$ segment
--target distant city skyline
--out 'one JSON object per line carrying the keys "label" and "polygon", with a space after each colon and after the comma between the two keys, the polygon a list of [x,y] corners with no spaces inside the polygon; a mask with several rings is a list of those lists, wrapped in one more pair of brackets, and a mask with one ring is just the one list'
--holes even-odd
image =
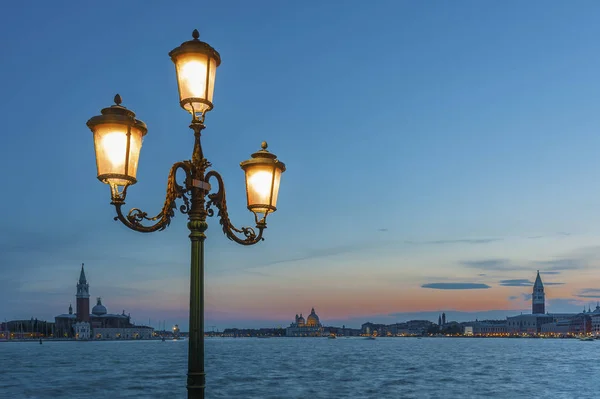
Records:
{"label": "distant city skyline", "polygon": [[[442,312],[446,314],[446,320],[459,322],[490,319],[502,319],[522,313],[531,314],[531,308],[526,309],[516,309],[472,311],[471,312],[441,309],[432,311],[424,311],[402,312],[387,314],[354,315],[345,318],[324,320],[323,325],[328,326],[345,326],[351,328],[356,328],[362,324],[368,322],[387,324],[419,319],[435,322]],[[288,320],[263,318],[252,320],[240,316],[236,319],[229,319],[207,318],[206,331],[217,330],[222,330],[226,328],[238,328],[285,327],[292,322]],[[187,329],[187,321],[178,314],[169,314],[165,315],[160,310],[153,316],[149,316],[147,320],[143,318],[131,318],[134,324],[151,326],[157,328],[164,328],[169,329],[176,324]],[[560,300],[555,300],[548,298],[551,313],[578,312],[583,309],[576,309],[571,305]],[[503,284],[510,286],[526,287],[530,289],[534,286],[530,279],[520,279],[518,280],[504,280]],[[49,321],[54,320],[54,316],[48,317],[40,317],[33,315],[29,317],[15,317],[11,319],[27,319],[34,318]],[[112,303],[111,298],[107,298],[98,291],[98,295],[91,295],[92,298],[103,298],[104,303]],[[520,298],[527,303],[531,302],[531,294],[523,293]],[[72,295],[68,301],[68,309],[75,303]],[[550,286],[559,284],[548,282],[543,283]],[[120,304],[113,304],[112,308],[118,308]],[[115,292],[117,297],[123,297],[113,290],[108,292]],[[588,300],[588,309],[593,305]],[[158,314],[167,318],[156,318]],[[123,309],[123,313],[131,313]],[[296,314],[303,314],[302,310]]]}
{"label": "distant city skyline", "polygon": [[193,28],[222,55],[222,65],[217,69],[213,104],[203,135],[205,154],[226,181],[229,214],[236,225],[252,225],[253,217],[245,208],[244,176],[238,165],[266,141],[288,168],[281,181],[277,213],[270,217],[265,241],[250,248],[235,246],[222,234],[217,219],[210,219],[206,247],[206,328],[287,326],[295,314],[315,306],[323,323],[355,326],[367,321],[388,323],[445,312],[450,321],[469,315],[527,312],[536,269],[543,274],[548,312],[577,312],[600,299],[600,113],[599,3],[501,2],[418,3],[383,0],[368,5],[363,2],[241,3],[173,4],[119,3],[119,13],[101,4],[16,3],[5,6],[6,21],[0,27],[5,62],[0,65],[0,79],[5,95],[0,98],[5,133],[0,151],[3,189],[0,204],[5,211],[0,238],[0,320],[36,317],[48,320],[67,310],[75,289],[74,271],[85,262],[92,297],[102,296],[107,309],[128,309],[137,324],[160,319],[188,330],[189,244],[185,215],[177,214],[165,232],[139,235],[114,221],[108,187],[97,181],[92,135],[84,123],[120,93],[124,104],[149,126],[139,159],[138,183],[129,189],[126,208],[137,207],[154,214],[162,207],[168,170],[174,162],[190,158],[189,116],[179,107],[175,70],[167,52],[190,38]]}

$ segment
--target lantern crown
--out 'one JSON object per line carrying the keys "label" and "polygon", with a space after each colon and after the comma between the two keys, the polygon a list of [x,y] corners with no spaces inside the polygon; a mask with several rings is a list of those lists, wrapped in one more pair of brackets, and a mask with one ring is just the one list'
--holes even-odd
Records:
{"label": "lantern crown", "polygon": [[95,116],[91,118],[87,121],[87,125],[92,131],[94,127],[101,124],[114,123],[130,125],[138,128],[142,132],[142,136],[147,135],[147,127],[145,123],[139,120],[135,119],[135,113],[125,107],[120,105],[122,102],[122,97],[117,93],[114,98],[115,105],[101,109],[101,115]]}
{"label": "lantern crown", "polygon": [[192,34],[193,39],[182,43],[181,45],[169,52],[168,56],[169,55],[174,62],[175,62],[177,56],[184,54],[191,53],[199,53],[207,55],[210,57],[215,59],[217,68],[221,62],[221,58],[219,53],[211,46],[207,43],[199,40],[200,35],[197,29],[195,29]]}
{"label": "lantern crown", "polygon": [[255,153],[251,154],[251,159],[241,162],[240,165],[244,170],[248,165],[258,164],[277,164],[277,166],[283,173],[286,169],[285,164],[277,159],[277,156],[267,150],[268,144],[265,140],[261,144],[261,150],[256,151]]}

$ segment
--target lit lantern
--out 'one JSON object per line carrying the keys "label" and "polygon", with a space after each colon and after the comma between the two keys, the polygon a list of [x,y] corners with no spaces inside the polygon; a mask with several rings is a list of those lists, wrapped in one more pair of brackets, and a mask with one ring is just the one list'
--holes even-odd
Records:
{"label": "lit lantern", "polygon": [[199,114],[203,114],[213,108],[212,103],[216,70],[221,62],[220,56],[218,52],[208,44],[199,40],[199,34],[197,30],[193,30],[193,39],[183,43],[168,54],[170,56],[175,65],[181,106],[194,115]]}
{"label": "lit lantern", "polygon": [[245,171],[247,200],[247,206],[249,210],[256,214],[259,220],[265,219],[268,214],[276,211],[276,206],[280,183],[281,175],[285,170],[285,164],[277,160],[276,155],[267,151],[267,142],[261,144],[262,149],[251,155],[251,159],[241,162],[240,166]]}
{"label": "lit lantern", "polygon": [[87,121],[87,125],[93,133],[97,165],[98,179],[104,183],[109,184],[114,191],[118,187],[124,187],[137,183],[136,176],[143,135],[147,134],[147,127],[142,121],[135,119],[135,113],[120,105],[122,101],[118,93],[114,100],[116,104],[101,110],[101,115],[93,117]]}

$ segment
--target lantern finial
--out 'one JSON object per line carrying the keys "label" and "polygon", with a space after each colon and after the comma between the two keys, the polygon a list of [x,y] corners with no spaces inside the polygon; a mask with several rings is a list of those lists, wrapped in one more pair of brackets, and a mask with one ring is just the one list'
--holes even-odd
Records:
{"label": "lantern finial", "polygon": [[120,95],[118,94],[116,94],[114,98],[114,101],[117,106],[120,106],[121,102],[122,104],[122,99]]}
{"label": "lantern finial", "polygon": [[264,140],[261,144],[262,151],[263,150],[267,150],[268,146],[267,142],[265,141]]}
{"label": "lantern finial", "polygon": [[195,40],[198,40],[200,35],[199,36],[199,31],[196,29],[195,28],[192,34],[192,35]]}

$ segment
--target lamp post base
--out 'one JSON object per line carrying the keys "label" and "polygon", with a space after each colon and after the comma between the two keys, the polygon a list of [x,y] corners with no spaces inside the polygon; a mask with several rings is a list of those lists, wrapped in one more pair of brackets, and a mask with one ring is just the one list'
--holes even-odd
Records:
{"label": "lamp post base", "polygon": [[187,385],[188,399],[205,399],[205,372],[188,372]]}

